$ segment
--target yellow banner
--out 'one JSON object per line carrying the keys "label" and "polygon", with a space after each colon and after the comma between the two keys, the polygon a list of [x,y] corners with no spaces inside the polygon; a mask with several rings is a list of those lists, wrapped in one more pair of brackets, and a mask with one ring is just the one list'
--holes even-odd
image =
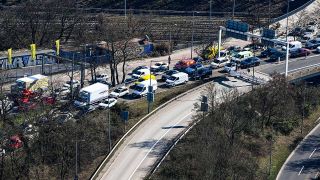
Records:
{"label": "yellow banner", "polygon": [[9,49],[8,50],[8,64],[12,64],[12,48],[11,48]]}
{"label": "yellow banner", "polygon": [[31,49],[31,56],[32,60],[36,60],[36,44],[32,44],[30,45]]}
{"label": "yellow banner", "polygon": [[60,48],[60,40],[59,39],[55,41],[56,47],[56,55],[59,56]]}

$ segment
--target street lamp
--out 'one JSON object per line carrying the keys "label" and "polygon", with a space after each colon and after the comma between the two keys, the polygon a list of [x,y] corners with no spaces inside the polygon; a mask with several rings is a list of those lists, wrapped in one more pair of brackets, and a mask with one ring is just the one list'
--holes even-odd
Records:
{"label": "street lamp", "polygon": [[289,14],[290,2],[295,1],[293,0],[287,0],[287,11],[286,26],[286,55],[285,70],[285,77],[289,76],[288,75],[288,69],[289,53],[289,49],[288,34],[288,20]]}
{"label": "street lamp", "polygon": [[211,21],[212,13],[212,0],[210,0],[209,3],[209,7],[210,11],[209,14],[209,18]]}
{"label": "street lamp", "polygon": [[126,3],[126,0],[124,0],[124,5],[125,7],[124,8],[125,18],[127,18],[127,12],[125,11],[127,11],[126,7],[127,9],[126,5],[127,7]]}
{"label": "street lamp", "polygon": [[235,7],[235,2],[236,4],[235,0],[233,0],[233,4],[232,15],[232,19],[234,19]]}
{"label": "street lamp", "polygon": [[191,60],[193,57],[192,58],[193,50],[193,45],[194,41],[193,43],[194,39],[194,14],[196,13],[200,13],[196,11],[193,11],[192,24],[192,33],[191,48]]}
{"label": "street lamp", "polygon": [[[172,27],[170,27],[169,36],[169,55],[171,55],[172,51]],[[177,26],[177,24],[172,25],[175,26]]]}

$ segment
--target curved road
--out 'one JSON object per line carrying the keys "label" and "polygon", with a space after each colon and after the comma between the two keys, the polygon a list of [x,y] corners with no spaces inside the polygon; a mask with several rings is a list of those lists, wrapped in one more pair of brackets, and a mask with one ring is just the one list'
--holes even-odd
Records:
{"label": "curved road", "polygon": [[317,127],[312,130],[304,139],[299,145],[291,154],[286,161],[279,172],[276,180],[310,180],[315,179],[320,177],[320,124],[318,124]]}
{"label": "curved road", "polygon": [[[99,174],[98,179],[117,180],[142,179],[147,175],[156,161],[164,152],[164,148],[167,147],[168,143],[188,126],[192,120],[192,116],[196,113],[193,111],[194,103],[199,102],[200,95],[205,93],[205,86],[200,89],[192,92],[172,102],[151,116],[134,131],[121,145],[107,164]],[[232,81],[227,80],[216,83],[216,87],[224,91],[228,91],[232,86],[240,88],[241,90],[251,88],[251,86],[244,82],[232,79]]]}

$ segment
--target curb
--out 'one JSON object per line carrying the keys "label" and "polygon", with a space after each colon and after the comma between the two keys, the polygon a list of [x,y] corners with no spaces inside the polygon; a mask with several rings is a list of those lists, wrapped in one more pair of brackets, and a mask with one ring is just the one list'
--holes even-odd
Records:
{"label": "curb", "polygon": [[186,95],[203,87],[212,82],[212,80],[209,81],[204,83],[179,95],[178,96],[171,99],[158,107],[146,115],[135,124],[131,129],[127,131],[127,133],[122,136],[122,137],[116,144],[112,149],[110,153],[107,156],[102,162],[96,170],[94,174],[90,177],[90,180],[92,180],[97,179],[98,175],[99,175],[103,168],[108,162],[108,161],[123,142],[135,129],[147,119],[155,113],[160,110],[166,106],[170,103]]}
{"label": "curb", "polygon": [[[315,126],[304,138],[298,145],[291,153],[287,158],[286,160],[279,171],[277,175],[276,180],[280,180],[279,177],[282,172],[284,169],[286,165],[289,161],[293,155],[294,155],[297,150],[298,149],[299,149],[305,140],[319,128],[320,128],[320,123],[317,123],[319,124]],[[319,116],[318,120],[320,118]]]}

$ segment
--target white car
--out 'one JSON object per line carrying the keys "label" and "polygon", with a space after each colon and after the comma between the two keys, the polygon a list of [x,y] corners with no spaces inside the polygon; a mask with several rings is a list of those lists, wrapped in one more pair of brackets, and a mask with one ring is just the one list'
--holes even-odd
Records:
{"label": "white car", "polygon": [[320,46],[319,46],[316,48],[316,52],[319,53],[320,53]]}
{"label": "white car", "polygon": [[155,63],[155,65],[151,66],[151,70],[154,71],[163,71],[168,69],[168,64],[163,62],[159,62]]}
{"label": "white car", "polygon": [[220,68],[224,66],[229,63],[230,63],[230,60],[228,58],[224,57],[220,58],[218,58],[214,60],[211,64],[211,67],[214,69]]}
{"label": "white car", "polygon": [[69,94],[71,90],[69,89],[71,89],[71,85],[72,85],[73,89],[74,90],[80,87],[80,82],[77,80],[73,80],[71,84],[71,82],[72,81],[67,81],[62,87],[59,92],[59,95],[65,95]]}
{"label": "white car", "polygon": [[224,71],[228,72],[233,71],[235,71],[237,68],[237,64],[235,63],[229,63],[224,66]]}
{"label": "white car", "polygon": [[121,97],[126,95],[129,94],[129,89],[127,87],[123,86],[124,87],[120,87],[116,89],[112,92],[110,93],[110,97],[115,98]]}
{"label": "white car", "polygon": [[102,103],[99,103],[99,108],[102,109],[110,108],[114,106],[117,102],[117,99],[113,98],[107,98],[109,99],[105,99]]}
{"label": "white car", "polygon": [[95,76],[97,82],[107,82],[107,81],[109,77],[107,74],[97,74],[96,77]]}

